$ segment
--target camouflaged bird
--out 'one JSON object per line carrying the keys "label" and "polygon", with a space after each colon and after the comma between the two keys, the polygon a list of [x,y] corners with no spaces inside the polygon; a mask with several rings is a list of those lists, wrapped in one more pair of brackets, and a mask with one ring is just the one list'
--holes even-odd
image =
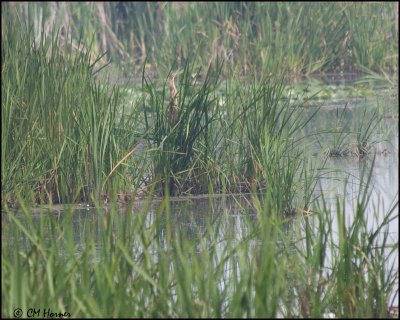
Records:
{"label": "camouflaged bird", "polygon": [[168,82],[170,91],[170,95],[169,102],[167,107],[166,114],[168,121],[172,126],[176,124],[177,120],[178,109],[177,94],[178,93],[175,84],[176,71],[169,76]]}

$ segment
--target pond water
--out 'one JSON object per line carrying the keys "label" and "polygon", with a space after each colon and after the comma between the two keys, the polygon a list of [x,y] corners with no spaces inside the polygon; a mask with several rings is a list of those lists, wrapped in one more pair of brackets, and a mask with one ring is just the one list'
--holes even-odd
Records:
{"label": "pond water", "polygon": [[[224,217],[220,220],[219,233],[220,242],[226,239],[235,239],[239,241],[245,237],[250,223],[256,223],[257,219],[251,200],[251,195],[234,196],[230,195],[219,195],[211,197],[172,198],[170,203],[171,207],[171,224],[177,232],[182,232],[195,239],[200,232],[206,229],[211,218]],[[369,196],[368,213],[371,217],[368,221],[369,229],[374,230],[398,199],[399,173],[399,143],[398,118],[386,117],[376,128],[373,137],[376,156],[372,174]],[[332,128],[338,120],[338,115],[346,106],[348,110],[343,125],[349,128],[358,128],[365,108],[384,108],[383,114],[398,114],[397,106],[398,102],[398,97],[380,92],[375,96],[366,98],[358,97],[342,97],[329,101],[325,99],[314,100],[305,113],[312,112],[317,107],[321,108],[314,120],[306,127],[305,134],[312,137],[308,142],[312,145],[311,157],[320,157],[324,147],[330,145],[332,141],[332,134],[328,132],[322,133],[324,128]],[[331,157],[326,160],[324,172],[315,191],[315,198],[323,192],[326,202],[334,215],[336,198],[345,199],[345,209],[349,221],[351,221],[360,187],[363,166],[369,171],[373,161],[373,155],[368,155],[361,159],[353,156],[343,157]],[[98,248],[102,247],[101,234],[104,230],[103,219],[109,208],[104,207],[100,212],[94,208],[82,206],[75,206],[73,218],[74,230],[74,240],[77,246],[77,254],[84,248],[86,239],[90,238],[96,241]],[[2,242],[11,245],[16,241],[25,242],[22,238],[16,240],[13,230],[7,227],[13,225],[3,213],[2,222],[7,228],[3,227]],[[161,200],[154,200],[147,209],[146,225],[150,228],[155,220]],[[392,243],[398,241],[399,232],[398,227],[399,222],[398,217],[389,223],[389,238]],[[52,207],[53,217],[62,224],[64,217],[62,207]],[[139,211],[144,202],[139,202],[134,205],[132,211],[133,215]],[[161,221],[160,232],[161,236],[165,235],[165,225]],[[398,271],[398,250],[396,256],[392,256]],[[39,225],[39,215],[34,214],[33,219]],[[319,132],[317,139],[311,133]],[[122,214],[126,214],[125,208],[121,208]],[[334,217],[334,226],[338,225]],[[16,214],[23,220],[23,215]],[[48,240],[53,241],[50,234]],[[312,215],[306,219],[313,219]],[[338,233],[334,228],[333,232]]]}

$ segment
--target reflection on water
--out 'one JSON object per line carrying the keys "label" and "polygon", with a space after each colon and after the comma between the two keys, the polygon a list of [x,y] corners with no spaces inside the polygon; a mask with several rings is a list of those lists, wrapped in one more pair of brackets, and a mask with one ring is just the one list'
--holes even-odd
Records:
{"label": "reflection on water", "polygon": [[[233,240],[239,242],[251,233],[250,225],[257,223],[256,213],[252,205],[251,195],[236,196],[221,195],[212,197],[171,198],[169,219],[174,233],[183,233],[190,239],[199,240],[208,227],[218,225],[218,241]],[[355,207],[361,183],[360,181],[363,167],[365,164],[367,174],[372,164],[371,157],[362,160],[343,158],[334,158],[327,161],[326,166],[328,174],[322,176],[316,192],[316,198],[322,191],[328,207],[332,213],[334,221],[333,226],[336,227],[335,214],[336,198],[345,200],[345,211],[350,222]],[[376,157],[371,181],[367,211],[371,218],[367,220],[370,230],[374,229],[393,205],[393,201],[398,200],[398,143],[393,140],[393,151],[387,155],[380,155]],[[73,211],[73,215],[66,215],[64,209],[53,207],[51,211],[50,218],[42,227],[47,231],[49,244],[53,239],[51,231],[55,224],[63,226],[67,219],[72,219],[73,225],[73,238],[79,252],[89,239],[95,241],[98,247],[102,247],[102,234],[105,228],[105,220],[110,209],[106,207],[99,209],[76,206]],[[119,208],[120,215],[133,214],[146,210],[145,227],[150,228],[157,222],[157,235],[165,241],[166,235],[167,215],[162,207],[163,201],[155,200],[146,207],[146,202],[136,202],[130,212],[126,212],[128,208]],[[2,240],[11,244],[15,241],[20,241],[22,245],[27,240],[17,232],[13,232],[9,229],[3,227]],[[398,238],[398,217],[389,224],[390,237],[393,241]],[[40,214],[33,214],[33,223],[39,227],[40,223]],[[8,220],[3,213],[2,218],[4,224],[8,225]],[[17,214],[21,219],[25,219],[22,214]],[[312,215],[307,219],[313,219]]]}
{"label": "reflection on water", "polygon": [[[212,220],[222,216],[220,224],[221,239],[228,237],[239,240],[245,236],[245,230],[248,223],[242,220],[249,214],[255,219],[255,213],[252,207],[250,197],[240,197],[216,196],[212,198],[206,196],[202,197],[179,199],[171,199],[170,206],[171,213],[170,217],[174,232],[184,232],[190,237],[196,237],[207,228],[208,218]],[[371,188],[369,206],[369,214],[376,212],[380,218],[389,210],[394,200],[398,200],[398,168],[399,162],[398,127],[398,120],[384,119],[377,128],[372,140],[379,142],[373,146],[377,153],[371,181]],[[355,157],[329,158],[325,166],[325,174],[320,177],[319,188],[315,192],[316,198],[322,191],[328,204],[334,213],[336,197],[345,198],[345,209],[350,218],[359,192],[361,171],[365,164],[367,172],[371,166],[373,156],[369,155],[364,159],[359,159]],[[349,103],[345,101],[336,101],[334,107],[322,108],[305,129],[305,135],[309,137],[312,147],[312,153],[321,152],[321,147],[329,145],[333,135],[325,130],[331,128],[337,119],[337,109]],[[77,207],[73,216],[74,232],[73,237],[77,244],[84,245],[88,233],[92,239],[101,239],[102,220],[108,209],[104,208],[99,212],[92,208]],[[354,128],[358,128],[363,108],[375,108],[376,104],[374,99],[364,99],[364,103],[352,102],[343,125],[345,130],[351,132]],[[161,201],[154,201],[147,209],[147,227],[151,226],[155,220]],[[64,217],[62,208],[52,207],[54,221],[62,224]],[[390,234],[394,237],[398,237],[398,218],[390,224]],[[13,234],[8,232],[1,238],[8,242],[13,241]],[[139,212],[141,204],[137,203],[131,211]],[[166,226],[161,217],[159,221],[161,230]],[[370,227],[374,228],[373,220],[380,220],[371,218]],[[312,133],[319,133],[317,139]]]}
{"label": "reflection on water", "polygon": [[[171,199],[168,216],[161,200],[156,200],[148,205],[144,202],[135,203],[131,209],[119,208],[119,214],[125,223],[136,223],[134,219],[129,220],[125,217],[145,211],[145,228],[155,228],[155,234],[164,244],[168,237],[167,216],[174,234],[185,234],[188,238],[200,243],[206,230],[212,226],[218,230],[216,241],[222,250],[226,250],[226,242],[233,246],[251,235],[253,245],[258,246],[257,237],[252,234],[253,230],[252,226],[257,224],[257,216],[252,204],[251,195],[235,196],[211,196]],[[377,131],[376,136],[379,142],[374,149],[378,151],[372,173],[367,211],[367,225],[370,230],[375,230],[382,221],[384,216],[398,200],[399,166],[398,120],[384,120]],[[373,155],[369,155],[363,159],[353,157],[329,158],[325,166],[326,174],[322,175],[315,193],[316,198],[323,192],[328,208],[332,211],[333,233],[337,234],[337,219],[335,215],[336,199],[343,199],[348,224],[352,220],[359,193],[363,168],[368,173],[371,167]],[[102,234],[105,230],[109,207],[98,209],[78,206],[73,209],[73,215],[66,215],[64,209],[52,207],[48,219],[44,221],[39,218],[41,214],[33,214],[31,223],[43,229],[48,236],[46,240],[49,244],[53,241],[62,241],[53,237],[55,228],[61,228],[68,219],[72,219],[73,231],[71,235],[76,246],[76,254],[81,254],[88,240],[93,241],[99,250],[103,245]],[[2,242],[11,246],[16,242],[22,247],[31,245],[26,237],[2,213]],[[336,114],[335,107],[319,113],[307,128],[308,134],[326,128],[331,128]],[[389,223],[389,242],[394,243],[398,240],[398,216]],[[346,124],[349,130],[354,127],[359,119],[358,107],[350,111]],[[321,151],[321,145],[328,144],[332,136],[320,134],[318,145],[313,145],[313,152]],[[396,270],[398,270],[398,250],[392,257]],[[288,231],[301,218],[287,224]],[[228,278],[232,266],[226,265],[226,275]],[[15,214],[23,221],[26,217],[19,213]],[[289,242],[288,241],[277,244],[283,248]],[[61,245],[59,255],[64,253]],[[134,255],[136,248],[131,248]],[[315,219],[311,216],[305,219]],[[395,210],[399,210],[397,204]],[[293,243],[297,240],[293,237]]]}

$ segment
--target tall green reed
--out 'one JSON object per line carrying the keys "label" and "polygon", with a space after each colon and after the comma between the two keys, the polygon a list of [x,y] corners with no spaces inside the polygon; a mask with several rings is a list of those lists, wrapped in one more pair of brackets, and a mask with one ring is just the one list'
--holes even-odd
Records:
{"label": "tall green reed", "polygon": [[305,219],[305,239],[304,244],[306,249],[304,257],[308,263],[313,281],[309,285],[307,299],[307,310],[316,317],[325,309],[332,313],[337,317],[365,317],[372,316],[381,318],[388,316],[388,307],[394,303],[390,300],[396,293],[397,277],[394,267],[393,257],[398,249],[398,243],[390,243],[388,230],[390,222],[398,218],[396,211],[399,201],[395,201],[386,213],[371,212],[370,208],[371,179],[374,162],[373,160],[370,170],[363,166],[360,181],[360,187],[356,201],[351,205],[351,212],[347,211],[346,200],[336,197],[335,202],[330,207],[324,193],[316,205],[315,210],[315,219]]}
{"label": "tall green reed", "polygon": [[18,241],[2,241],[2,315],[9,317],[17,306],[23,309],[38,305],[60,312],[70,312],[73,317],[81,316],[118,317],[130,316],[139,317],[162,316],[191,317],[323,317],[329,312],[338,317],[387,317],[387,307],[393,304],[389,299],[396,291],[397,274],[390,261],[398,248],[398,242],[390,243],[387,228],[397,216],[396,204],[372,227],[367,223],[370,180],[369,173],[356,201],[352,207],[352,219],[348,219],[349,213],[340,199],[332,208],[323,195],[312,216],[283,222],[280,212],[275,210],[275,200],[269,194],[262,202],[255,196],[252,202],[257,218],[251,220],[246,208],[242,220],[244,228],[242,232],[226,233],[225,224],[231,217],[226,212],[207,216],[205,225],[192,235],[173,221],[182,218],[172,211],[170,200],[167,195],[153,210],[149,210],[150,198],[139,207],[130,204],[119,213],[114,205],[107,212],[102,207],[84,215],[71,207],[57,216],[50,212],[34,215],[19,197],[21,212],[17,215],[10,209],[5,210],[5,235]]}
{"label": "tall green reed", "polygon": [[369,115],[369,118],[367,118],[367,108],[365,107],[363,111],[362,117],[360,122],[356,129],[355,136],[355,148],[354,152],[360,157],[364,156],[369,153],[370,150],[375,141],[372,140],[373,138],[374,131],[379,124],[382,118],[378,113],[378,109],[374,109]]}
{"label": "tall green reed", "polygon": [[[320,133],[327,133],[330,137],[329,141],[329,145],[324,151],[328,156],[333,157],[347,156],[350,152],[349,143],[350,130],[352,129],[349,126],[350,120],[348,108],[348,104],[347,102],[343,108],[336,107],[335,117],[335,121],[331,121],[331,127],[325,131],[321,131]],[[320,146],[323,147],[321,143],[319,138],[317,136],[317,140]]]}
{"label": "tall green reed", "polygon": [[[57,45],[57,35],[47,38],[43,34],[40,42],[35,42],[34,36],[28,26],[20,25],[17,19],[2,17],[2,40],[5,45],[2,48],[2,138],[4,142],[2,148],[2,193],[10,204],[14,201],[16,192],[23,192],[35,202],[73,202],[81,200],[87,201],[91,193],[100,195],[103,180],[122,156],[116,122],[117,107],[120,103],[119,89],[104,87],[93,80],[94,69],[100,57],[92,59],[90,51],[72,53],[68,42],[63,46]],[[133,147],[134,137],[130,138]]]}
{"label": "tall green reed", "polygon": [[236,138],[239,142],[238,151],[239,162],[233,174],[239,176],[245,191],[260,191],[268,193],[275,199],[281,211],[292,212],[294,196],[301,187],[301,179],[299,175],[305,164],[304,150],[298,149],[298,143],[302,138],[299,134],[304,127],[314,117],[315,112],[304,118],[297,105],[288,99],[282,99],[284,87],[282,78],[278,79],[268,77],[258,81],[254,80],[251,85],[233,89],[232,93],[238,96],[236,107],[241,116],[235,115],[237,123],[230,132],[234,136],[226,138],[225,143],[228,144]]}
{"label": "tall green reed", "polygon": [[[388,6],[381,6],[377,4],[372,4],[363,8],[358,4],[349,7],[344,13],[345,14],[351,39],[348,47],[350,54],[358,65],[383,73],[385,69],[390,69],[389,65],[398,55],[394,54],[389,56],[385,54],[385,50],[380,44],[383,39],[386,43],[387,49],[396,47],[396,41],[394,38],[398,32],[398,28],[397,31],[395,25],[387,22],[398,17],[398,8],[396,11],[396,5],[393,3]],[[357,14],[362,11],[362,14]]]}
{"label": "tall green reed", "polygon": [[[143,74],[143,91],[149,95],[149,100],[143,99],[143,107],[146,126],[146,131],[149,141],[154,147],[152,151],[153,165],[153,179],[160,182],[162,186],[166,184],[171,195],[187,191],[192,188],[201,188],[197,192],[203,191],[204,185],[196,181],[206,169],[203,165],[208,163],[207,154],[214,151],[215,147],[210,144],[209,127],[216,118],[213,113],[215,100],[215,92],[221,68],[209,69],[201,85],[192,84],[192,66],[187,63],[179,80],[178,89],[175,88],[174,78],[169,77],[169,91],[165,81],[162,92],[157,92],[155,85]],[[149,114],[147,109],[154,110],[154,114]]]}
{"label": "tall green reed", "polygon": [[[372,146],[378,142],[376,136],[377,128],[382,119],[382,115],[379,115],[378,109],[367,105],[360,107],[363,110],[353,110],[348,107],[348,101],[343,108],[336,107],[335,121],[331,121],[327,124],[333,127],[327,130],[320,131],[321,136],[316,138],[318,143],[324,149],[326,155],[330,157],[341,157],[352,156],[363,157],[371,153]],[[326,147],[321,141],[322,136],[327,132],[330,136],[325,143]]]}
{"label": "tall green reed", "polygon": [[376,4],[372,3],[332,3],[328,4],[314,3],[166,3],[143,4],[142,3],[101,3],[91,4],[57,3],[4,4],[2,8],[12,15],[20,14],[34,23],[35,36],[39,37],[41,21],[46,25],[46,34],[61,27],[77,41],[81,32],[84,40],[89,41],[93,33],[97,33],[93,49],[97,53],[107,51],[114,61],[124,61],[126,65],[142,66],[147,56],[149,65],[163,77],[168,72],[173,61],[183,68],[187,60],[195,56],[199,65],[208,66],[216,61],[217,57],[226,60],[225,66],[250,75],[256,69],[271,72],[276,72],[288,68],[292,74],[299,74],[330,71],[353,71],[365,67],[375,71],[396,69],[397,54],[396,49],[398,30],[396,22],[398,17],[395,3]]}

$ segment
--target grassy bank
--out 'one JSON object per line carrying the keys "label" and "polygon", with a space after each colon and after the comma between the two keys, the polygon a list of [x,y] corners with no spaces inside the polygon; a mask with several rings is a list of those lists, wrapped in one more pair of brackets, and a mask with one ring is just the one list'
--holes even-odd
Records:
{"label": "grassy bank", "polygon": [[[4,212],[2,233],[6,240],[2,242],[2,316],[11,317],[16,307],[20,308],[25,316],[29,307],[50,308],[51,312],[68,313],[73,317],[323,317],[331,315],[338,317],[389,317],[388,308],[396,304],[393,298],[398,290],[398,274],[393,263],[398,244],[389,241],[388,226],[391,220],[396,219],[396,203],[384,215],[374,214],[382,217],[372,230],[367,225],[367,211],[370,177],[364,174],[361,183],[362,187],[354,205],[352,215],[345,211],[345,200],[337,198],[332,209],[323,198],[315,206],[311,217],[300,217],[286,222],[282,220],[280,212],[275,210],[275,200],[269,196],[253,199],[255,217],[247,213],[247,208],[243,208],[242,223],[245,227],[236,232],[226,232],[228,218],[225,213],[205,214],[203,224],[192,224],[191,232],[178,226],[182,217],[171,210],[169,196],[165,197],[154,211],[149,210],[150,202],[143,202],[141,207],[125,206],[122,213],[113,206],[106,210],[101,204],[93,214],[82,215],[71,208],[58,215],[48,212],[35,215],[21,202],[22,211],[17,215],[8,209]],[[210,205],[210,213],[215,213]]]}
{"label": "grassy bank", "polygon": [[93,40],[92,50],[99,54],[107,51],[107,57],[125,66],[125,75],[132,76],[132,69],[142,66],[147,57],[148,67],[164,78],[173,63],[183,68],[187,60],[196,57],[196,66],[210,66],[217,58],[226,60],[224,74],[233,68],[243,74],[258,72],[274,73],[284,70],[296,75],[319,72],[373,70],[380,73],[384,70],[395,72],[398,68],[398,6],[395,2],[375,3],[278,3],[247,2],[185,3],[127,3],[117,2],[113,3],[2,3],[2,14],[14,17],[18,15],[25,21],[31,22],[35,37],[40,38],[42,24],[46,35],[62,27],[62,40],[71,38],[75,45],[82,35],[85,45]]}

